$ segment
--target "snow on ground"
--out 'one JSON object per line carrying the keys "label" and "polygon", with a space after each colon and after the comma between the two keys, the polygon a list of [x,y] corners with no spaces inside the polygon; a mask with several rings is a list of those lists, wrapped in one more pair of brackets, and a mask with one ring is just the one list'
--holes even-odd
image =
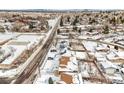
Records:
{"label": "snow on ground", "polygon": [[15,34],[1,34],[0,32],[0,42],[3,42],[12,38],[16,36]]}
{"label": "snow on ground", "polygon": [[73,83],[76,84],[80,84],[80,82],[81,84],[80,79],[82,80],[83,79],[79,78],[79,74],[78,76],[77,74],[73,76]]}
{"label": "snow on ground", "polygon": [[89,36],[83,35],[84,36],[80,36],[77,38],[81,39],[85,39],[89,38]]}
{"label": "snow on ground", "polygon": [[32,42],[36,42],[42,39],[43,37],[44,36],[32,35],[21,35],[17,38],[16,39],[16,40],[21,41],[27,41]]}
{"label": "snow on ground", "polygon": [[66,48],[66,53],[65,53],[60,56],[66,56],[71,57],[72,53],[71,55],[71,51],[67,51],[67,50]]}
{"label": "snow on ground", "polygon": [[[48,71],[50,71],[50,69],[53,70],[56,68],[54,67],[58,67],[59,63],[60,54],[59,56],[58,52],[59,53],[58,51],[54,52],[51,52],[51,50],[55,49],[56,51],[56,48],[52,46],[47,55],[46,56],[46,57],[41,68],[42,70],[47,68]],[[51,68],[52,68],[53,69],[51,69]]]}
{"label": "snow on ground", "polygon": [[23,41],[27,42],[31,42],[28,44],[29,49],[31,46],[34,46],[38,44],[43,38],[45,36],[32,35],[22,35],[17,38],[15,39],[18,41],[22,41],[25,42]]}
{"label": "snow on ground", "polygon": [[[13,52],[12,55],[5,59],[1,64],[11,64],[17,57],[21,55],[21,52],[22,54],[25,50],[31,48],[29,47],[33,47],[37,45],[43,37],[44,36],[32,35],[21,35],[16,38],[13,39],[15,40],[12,40],[7,43],[3,46],[2,47],[6,48],[11,47],[15,49],[15,51],[10,51]],[[9,38],[13,38],[11,37],[15,36],[15,34],[13,35],[8,34],[0,36],[0,38],[8,39]],[[23,42],[23,44],[22,44],[18,42]],[[7,49],[4,50],[7,51]]]}
{"label": "snow on ground", "polygon": [[87,80],[83,80],[83,83],[86,84],[93,84],[91,81]]}
{"label": "snow on ground", "polygon": [[50,25],[53,29],[53,27],[58,19],[57,17],[56,19],[54,19],[48,20],[49,27]]}
{"label": "snow on ground", "polygon": [[54,20],[48,20],[48,22],[49,26],[53,26],[54,22]]}
{"label": "snow on ground", "polygon": [[50,73],[51,71],[52,73],[55,67],[55,61],[53,60],[47,60],[47,61],[43,69],[44,71],[45,69],[45,71]]}
{"label": "snow on ground", "polygon": [[42,73],[42,76],[37,78],[36,82],[34,83],[37,84],[48,84],[50,82],[48,82],[50,77],[51,77],[53,81],[58,81],[59,79],[60,78],[53,76],[55,75],[45,74],[43,75]]}
{"label": "snow on ground", "polygon": [[86,71],[88,70],[85,70],[81,72],[81,75],[84,77],[90,77],[88,72]]}
{"label": "snow on ground", "polygon": [[88,71],[89,71],[89,67],[87,63],[83,63],[81,66],[81,75],[84,77],[90,77]]}
{"label": "snow on ground", "polygon": [[[16,58],[20,56],[22,52],[26,50],[26,47],[25,46],[21,46],[11,45],[7,45],[14,48],[16,50],[12,53],[14,54],[4,60],[1,64],[11,64]],[[5,45],[5,47],[6,47],[6,46]]]}
{"label": "snow on ground", "polygon": [[[1,47],[4,47],[6,51],[9,51],[5,48],[7,47],[11,47],[15,49],[14,50],[11,56],[5,59],[2,64],[11,64],[11,62],[13,62],[22,52],[26,50],[28,46],[32,46],[35,42],[35,45],[39,43],[41,39],[42,39],[45,37],[41,35],[34,35],[30,33],[30,35],[27,33],[23,34],[10,32],[5,34],[0,34],[0,42],[3,40],[5,40],[13,38],[14,39],[10,41],[12,42],[9,42],[3,46]],[[19,66],[17,69],[5,70],[7,71],[3,70],[0,70],[0,76],[5,77],[10,77],[16,75],[21,72],[21,71],[24,67],[23,66]],[[51,35],[52,30],[52,28],[46,35],[45,33],[46,37],[45,38],[47,39],[43,40],[43,44],[44,44],[49,37],[50,33]],[[53,22],[51,22],[51,24],[52,26],[56,24],[54,23],[56,23],[58,19],[57,19]],[[24,43],[29,42],[29,43],[22,45],[24,44],[17,44],[20,42]],[[19,35],[21,36],[18,37],[14,37],[18,35]],[[58,55],[57,57],[56,55],[57,58],[55,60],[59,59],[58,58]],[[57,65],[52,64],[55,66]],[[53,79],[54,81],[54,76]],[[51,76],[53,76],[52,74]]]}
{"label": "snow on ground", "polygon": [[10,70],[6,70],[8,71],[2,70],[0,70],[0,77],[10,77],[10,78],[14,76],[18,73],[18,70],[16,69],[12,69]]}

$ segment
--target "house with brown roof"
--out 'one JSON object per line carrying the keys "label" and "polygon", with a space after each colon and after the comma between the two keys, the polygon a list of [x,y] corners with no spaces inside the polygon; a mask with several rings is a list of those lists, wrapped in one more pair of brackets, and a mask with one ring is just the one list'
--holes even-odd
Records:
{"label": "house with brown roof", "polygon": [[62,56],[60,60],[60,65],[67,65],[68,61],[69,63],[70,57]]}
{"label": "house with brown roof", "polygon": [[65,73],[61,73],[60,77],[62,81],[63,81],[67,84],[72,84],[73,83],[73,79],[72,75],[67,74]]}

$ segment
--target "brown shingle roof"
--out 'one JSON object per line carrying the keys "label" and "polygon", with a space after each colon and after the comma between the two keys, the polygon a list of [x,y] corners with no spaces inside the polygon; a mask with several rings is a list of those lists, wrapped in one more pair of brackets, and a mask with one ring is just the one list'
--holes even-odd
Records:
{"label": "brown shingle roof", "polygon": [[60,58],[60,65],[67,65],[68,61],[69,63],[70,58],[65,56],[62,56],[61,60]]}
{"label": "brown shingle roof", "polygon": [[72,79],[74,78],[72,76],[64,73],[61,73],[61,80],[68,84],[72,84],[73,83]]}

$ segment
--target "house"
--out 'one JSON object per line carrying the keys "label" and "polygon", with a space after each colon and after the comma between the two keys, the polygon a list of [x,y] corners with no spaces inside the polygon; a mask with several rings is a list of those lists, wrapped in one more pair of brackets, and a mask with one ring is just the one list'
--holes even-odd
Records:
{"label": "house", "polygon": [[87,59],[88,58],[86,53],[84,52],[75,52],[75,57],[80,60],[81,59]]}
{"label": "house", "polygon": [[103,68],[103,70],[106,74],[111,75],[115,74],[116,70],[117,72],[118,67],[110,62],[108,61],[104,61],[106,62],[100,62]]}
{"label": "house", "polygon": [[60,79],[66,83],[67,84],[72,84],[73,83],[73,79],[72,75],[67,74],[65,73],[61,73],[60,78]]}
{"label": "house", "polygon": [[62,58],[60,58],[59,70],[59,74],[63,73],[64,72],[77,72],[78,70],[78,65],[77,67],[78,64],[76,58],[72,57],[62,56]]}
{"label": "house", "polygon": [[109,48],[107,46],[103,45],[98,45],[98,47],[96,47],[97,52],[98,51],[105,52],[109,51]]}
{"label": "house", "polygon": [[59,66],[59,74],[60,74],[64,71],[68,71],[67,67],[69,60],[70,62],[70,57],[64,56],[62,56],[59,61],[60,61]]}
{"label": "house", "polygon": [[68,61],[69,63],[70,57],[62,56],[60,60],[60,65],[67,65]]}
{"label": "house", "polygon": [[64,82],[61,84],[66,84],[64,83],[69,84],[83,84],[82,75],[81,74],[69,73],[61,73],[60,77],[60,81]]}
{"label": "house", "polygon": [[108,60],[115,62],[122,62],[123,64],[124,58],[124,52],[122,51],[117,51],[119,52],[113,51],[111,52],[107,55]]}

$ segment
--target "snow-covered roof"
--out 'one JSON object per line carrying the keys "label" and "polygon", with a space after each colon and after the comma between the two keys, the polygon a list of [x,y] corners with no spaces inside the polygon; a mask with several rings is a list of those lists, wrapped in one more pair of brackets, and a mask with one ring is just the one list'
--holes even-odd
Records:
{"label": "snow-covered roof", "polygon": [[80,84],[80,80],[78,75],[74,75],[73,78],[73,83],[76,84]]}
{"label": "snow-covered roof", "polygon": [[124,68],[122,68],[121,69],[124,73]]}
{"label": "snow-covered roof", "polygon": [[75,52],[76,55],[74,56],[78,59],[86,59],[87,57],[85,52]]}
{"label": "snow-covered roof", "polygon": [[59,71],[65,71],[63,72],[73,71],[71,69],[67,68],[63,68],[59,67]]}
{"label": "snow-covered roof", "polygon": [[105,69],[112,68],[117,69],[118,67],[109,61],[104,61],[106,62],[100,62]]}
{"label": "snow-covered roof", "polygon": [[108,50],[109,48],[107,46],[101,45],[97,47],[96,46],[96,50],[100,51],[101,50]]}
{"label": "snow-covered roof", "polygon": [[124,51],[121,51],[117,53],[118,56],[124,59]]}
{"label": "snow-covered roof", "polygon": [[[65,56],[67,57],[63,57],[60,61],[59,71],[77,71],[78,70],[76,57],[69,57]],[[62,67],[61,68],[61,66],[62,66]],[[64,66],[64,67],[63,68],[63,66]]]}
{"label": "snow-covered roof", "polygon": [[120,51],[116,52],[115,51],[111,52],[111,53],[107,55],[107,58],[110,60],[123,59],[124,59],[124,51]]}
{"label": "snow-covered roof", "polygon": [[67,68],[73,71],[77,71],[78,69],[77,65],[73,64],[72,62],[68,62]]}
{"label": "snow-covered roof", "polygon": [[57,54],[50,52],[48,53],[48,57],[55,58],[55,55]]}
{"label": "snow-covered roof", "polygon": [[111,75],[107,76],[107,77],[112,80],[118,80],[122,81],[123,79],[121,75],[119,74],[114,74],[114,76],[109,76]]}
{"label": "snow-covered roof", "polygon": [[85,46],[87,50],[91,51],[95,51],[95,46],[96,48],[97,44],[96,42],[85,41],[87,42],[81,42],[84,44],[84,48]]}
{"label": "snow-covered roof", "polygon": [[74,64],[77,65],[78,63],[77,59],[75,58],[77,57],[70,57],[70,61]]}
{"label": "snow-covered roof", "polygon": [[43,69],[46,70],[51,70],[53,68],[53,64],[54,65],[52,60],[47,60],[47,61]]}

